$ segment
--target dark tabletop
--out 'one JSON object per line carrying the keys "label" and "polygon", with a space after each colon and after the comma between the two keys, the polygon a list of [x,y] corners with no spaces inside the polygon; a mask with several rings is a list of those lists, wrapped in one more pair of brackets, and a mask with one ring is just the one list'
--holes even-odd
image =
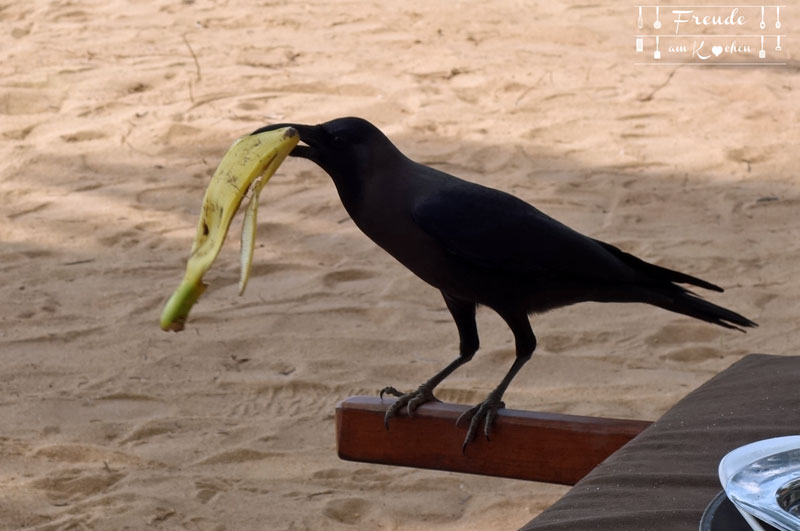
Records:
{"label": "dark tabletop", "polygon": [[717,473],[718,462],[729,451],[754,441],[781,436],[800,434],[800,357],[751,354],[713,378],[679,402],[661,418],[632,441],[611,456],[573,487],[566,495],[523,528],[529,531],[696,531],[704,510],[721,489]]}

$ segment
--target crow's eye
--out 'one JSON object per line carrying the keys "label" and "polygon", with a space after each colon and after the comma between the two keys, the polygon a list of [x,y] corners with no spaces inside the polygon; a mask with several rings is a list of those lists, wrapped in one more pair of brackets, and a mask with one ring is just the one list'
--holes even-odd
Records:
{"label": "crow's eye", "polygon": [[332,146],[339,148],[344,148],[348,143],[347,136],[346,132],[336,129],[326,130],[328,140]]}

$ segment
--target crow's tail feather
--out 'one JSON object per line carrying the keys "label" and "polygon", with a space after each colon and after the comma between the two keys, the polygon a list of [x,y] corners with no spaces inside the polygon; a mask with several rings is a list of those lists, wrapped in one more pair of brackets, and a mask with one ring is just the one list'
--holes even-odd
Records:
{"label": "crow's tail feather", "polygon": [[695,318],[727,328],[734,329],[744,332],[743,328],[758,327],[756,323],[735,312],[709,302],[688,291],[676,287],[680,292],[664,299],[660,297],[652,303],[661,308]]}
{"label": "crow's tail feather", "polygon": [[720,292],[724,291],[721,287],[693,276],[647,262],[621,250],[614,246],[599,240],[594,240],[621,261],[635,270],[645,274],[653,280],[681,284],[688,284],[710,290]]}

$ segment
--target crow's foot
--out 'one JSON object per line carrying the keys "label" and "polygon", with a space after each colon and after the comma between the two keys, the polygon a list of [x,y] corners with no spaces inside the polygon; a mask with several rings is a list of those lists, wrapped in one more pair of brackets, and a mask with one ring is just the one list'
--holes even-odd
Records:
{"label": "crow's foot", "polygon": [[409,417],[413,417],[414,411],[424,403],[433,401],[440,402],[433,394],[432,389],[425,384],[421,384],[416,390],[409,393],[403,393],[392,387],[386,387],[380,391],[380,396],[382,400],[384,394],[388,394],[399,398],[386,412],[384,419],[384,425],[388,431],[390,419],[395,416],[405,407],[408,413]]}
{"label": "crow's foot", "polygon": [[469,421],[469,424],[466,436],[462,445],[462,454],[465,453],[466,448],[473,440],[480,424],[483,420],[484,426],[484,433],[488,441],[491,427],[497,415],[497,410],[505,407],[505,403],[492,392],[483,402],[465,411],[461,414],[456,422],[457,426],[461,427]]}

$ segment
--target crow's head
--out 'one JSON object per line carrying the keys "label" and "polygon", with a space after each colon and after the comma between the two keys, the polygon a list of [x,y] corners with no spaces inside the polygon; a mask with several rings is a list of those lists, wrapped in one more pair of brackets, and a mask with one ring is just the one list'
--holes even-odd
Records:
{"label": "crow's head", "polygon": [[302,144],[298,144],[289,156],[305,158],[314,162],[326,171],[337,183],[343,179],[350,180],[363,178],[373,166],[374,161],[400,155],[400,153],[386,136],[376,127],[364,119],[353,117],[344,117],[316,125],[310,125],[286,123],[270,125],[256,130],[253,134],[285,127],[291,127],[298,131]]}

